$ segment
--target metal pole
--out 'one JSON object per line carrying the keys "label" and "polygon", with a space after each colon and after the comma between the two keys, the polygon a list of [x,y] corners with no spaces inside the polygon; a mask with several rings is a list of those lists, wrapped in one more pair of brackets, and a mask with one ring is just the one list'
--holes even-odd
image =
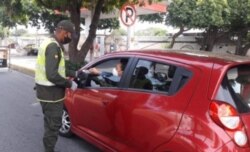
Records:
{"label": "metal pole", "polygon": [[131,26],[128,26],[127,29],[127,50],[131,49],[130,48],[131,38]]}
{"label": "metal pole", "polygon": [[9,61],[7,63],[9,72],[11,69],[11,62],[10,51],[10,47],[11,46],[7,47],[8,51],[7,50],[8,54],[7,56]]}

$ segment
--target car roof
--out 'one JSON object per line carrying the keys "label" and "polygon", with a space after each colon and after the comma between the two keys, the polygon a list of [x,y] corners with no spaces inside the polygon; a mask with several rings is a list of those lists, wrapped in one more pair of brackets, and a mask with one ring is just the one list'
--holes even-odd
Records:
{"label": "car roof", "polygon": [[177,60],[181,60],[184,61],[188,63],[189,62],[191,63],[195,61],[202,62],[215,63],[223,65],[231,64],[236,63],[250,63],[250,57],[236,55],[227,53],[213,52],[202,51],[182,50],[131,50],[129,51],[124,51],[112,53],[113,54],[115,54],[123,56],[130,55],[137,56],[146,56],[159,58],[164,59],[169,59],[169,58],[179,61]]}

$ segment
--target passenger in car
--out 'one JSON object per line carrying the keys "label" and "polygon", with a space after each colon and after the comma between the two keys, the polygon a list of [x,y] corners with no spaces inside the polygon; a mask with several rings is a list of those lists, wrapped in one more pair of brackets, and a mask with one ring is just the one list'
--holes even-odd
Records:
{"label": "passenger in car", "polygon": [[173,79],[176,69],[176,67],[174,66],[170,66],[168,70],[168,75],[167,73],[168,77],[168,80],[166,81],[165,88],[164,90],[168,92]]}
{"label": "passenger in car", "polygon": [[148,73],[148,69],[146,67],[140,66],[141,67],[137,67],[135,71],[135,77],[131,84],[133,88],[144,89],[148,90],[152,90],[153,87],[150,80],[146,78],[146,74]]}
{"label": "passenger in car", "polygon": [[174,66],[170,66],[168,70],[168,78],[171,79],[172,79],[176,70],[176,67]]}

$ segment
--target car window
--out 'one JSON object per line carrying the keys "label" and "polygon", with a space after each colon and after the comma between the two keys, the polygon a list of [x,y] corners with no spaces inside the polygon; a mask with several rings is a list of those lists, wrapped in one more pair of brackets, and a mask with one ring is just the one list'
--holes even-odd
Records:
{"label": "car window", "polygon": [[250,66],[248,65],[242,65],[229,69],[227,72],[219,88],[216,96],[216,100],[218,100],[226,102],[232,105],[241,113],[243,113],[250,112]]}
{"label": "car window", "polygon": [[128,58],[114,58],[116,59],[111,59],[99,62],[90,68],[95,68],[99,70],[100,71],[100,75],[96,76],[90,76],[87,81],[86,86],[93,87],[118,87],[119,84],[124,70],[125,70],[128,60]]}
{"label": "car window", "polygon": [[178,76],[180,79],[175,83],[176,87],[172,87],[172,93],[178,91],[187,81],[191,76],[190,74],[186,75],[185,76],[185,72],[187,73],[187,69],[183,74],[183,71],[185,71],[180,69],[184,69],[170,64],[161,63],[153,61],[145,60],[139,60],[134,70],[133,69],[133,74],[130,81],[129,88],[137,89],[150,91],[148,90],[154,91],[168,93],[171,87],[176,72],[178,68],[179,68],[179,72]]}

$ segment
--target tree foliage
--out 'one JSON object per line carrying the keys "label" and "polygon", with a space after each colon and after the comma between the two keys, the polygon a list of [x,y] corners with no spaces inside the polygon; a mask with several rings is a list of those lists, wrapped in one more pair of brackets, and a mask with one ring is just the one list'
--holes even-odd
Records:
{"label": "tree foliage", "polygon": [[[1,0],[0,5],[0,15],[1,25],[4,27],[13,27],[17,25],[18,24],[23,24],[27,23],[28,19],[26,15],[26,13],[24,9],[22,4],[22,0],[5,0]],[[24,1],[26,0],[23,0]]]}
{"label": "tree foliage", "polygon": [[120,27],[119,20],[116,18],[112,18],[108,19],[100,19],[99,23],[98,24],[98,29],[110,29],[110,31],[113,29],[118,29]]}
{"label": "tree foliage", "polygon": [[171,25],[176,26],[185,25],[185,27],[200,28],[206,28],[211,26],[215,26],[219,27],[229,23],[228,18],[230,11],[229,13],[228,3],[224,0],[191,0],[187,1],[183,0],[173,0],[173,2],[169,5],[168,10],[167,23]]}
{"label": "tree foliage", "polygon": [[151,27],[143,30],[140,30],[135,33],[135,35],[142,36],[166,36],[167,31],[163,29],[155,27]]}
{"label": "tree foliage", "polygon": [[[52,33],[56,24],[62,19],[69,18],[74,24],[76,28],[76,32],[77,36],[73,39],[70,45],[69,53],[71,61],[78,63],[82,62],[85,58],[96,36],[96,29],[103,29],[109,27],[117,28],[119,25],[118,19],[100,20],[100,13],[108,13],[120,8],[123,4],[129,2],[126,0],[69,0],[52,1],[50,0],[2,0],[0,3],[0,24],[5,27],[13,27],[19,24],[26,24],[30,23],[34,26],[38,27],[42,24],[47,28],[50,33]],[[79,40],[81,28],[80,24],[84,23],[84,19],[81,18],[81,8],[86,8],[93,11],[92,15],[92,21],[90,27],[89,34],[85,42],[82,46],[80,50],[77,50],[77,45]],[[147,2],[151,3],[154,2],[162,0],[130,0],[131,3],[138,4],[142,6]],[[57,10],[61,14],[55,13]]]}
{"label": "tree foliage", "polygon": [[[78,32],[78,37],[76,37],[70,45],[70,50],[69,54],[71,60],[79,63],[80,62],[85,58],[96,36],[96,31],[98,28],[98,23],[100,19],[100,14],[103,13],[108,13],[118,8],[121,8],[122,5],[128,1],[126,0],[74,0],[70,0],[72,1],[64,0],[59,1],[41,0],[36,0],[36,2],[40,5],[38,6],[43,6],[48,9],[54,10],[56,9],[60,11],[61,12],[68,12],[71,20],[75,25],[76,29],[77,34]],[[92,21],[90,27],[89,34],[84,43],[79,51],[77,49],[77,45],[79,40],[80,28],[80,9],[83,8],[83,7],[93,11]],[[139,4],[143,5],[144,1],[134,0],[129,1],[132,2],[136,4],[141,3]],[[154,0],[150,0],[151,3]]]}
{"label": "tree foliage", "polygon": [[121,28],[117,29],[116,29],[111,32],[111,35],[114,36],[126,36],[127,35],[126,30],[125,30]]}
{"label": "tree foliage", "polygon": [[166,13],[157,13],[153,14],[141,15],[139,15],[139,20],[143,22],[158,23],[163,23],[165,19],[166,15]]}
{"label": "tree foliage", "polygon": [[0,27],[0,38],[2,39],[6,37],[8,35],[9,35],[7,28],[5,28],[1,26]]}
{"label": "tree foliage", "polygon": [[173,0],[168,8],[168,12],[166,20],[166,24],[185,29],[193,28],[198,29],[205,29],[204,35],[200,42],[203,50],[211,51],[215,43],[221,42],[223,40],[231,43],[235,43],[236,47],[236,54],[244,55],[249,47],[247,39],[249,27],[250,11],[249,13],[250,0],[188,0],[190,1],[182,0]]}

